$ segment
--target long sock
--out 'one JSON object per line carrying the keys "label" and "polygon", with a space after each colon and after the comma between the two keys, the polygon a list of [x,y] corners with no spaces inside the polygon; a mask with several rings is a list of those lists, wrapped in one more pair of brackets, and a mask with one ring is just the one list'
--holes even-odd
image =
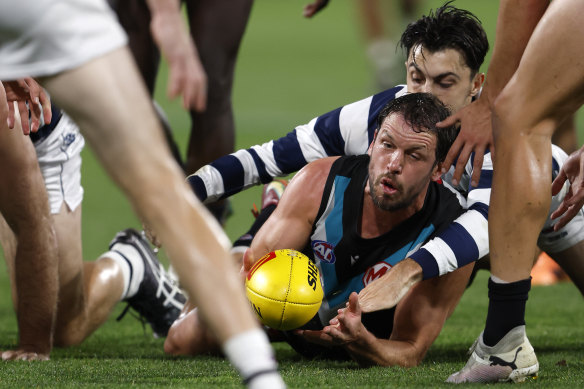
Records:
{"label": "long sock", "polygon": [[525,325],[525,312],[526,304],[531,285],[531,278],[510,283],[499,283],[498,280],[491,277],[488,282],[489,294],[489,305],[487,318],[485,328],[483,335],[483,342],[488,346],[494,346],[512,329],[521,325]]}
{"label": "long sock", "polygon": [[228,358],[241,375],[246,386],[252,389],[285,388],[285,385],[278,372],[276,363],[273,352],[266,335],[261,329],[258,328],[238,334],[227,340],[223,345],[223,351]]}
{"label": "long sock", "polygon": [[137,254],[136,249],[129,245],[115,244],[111,250],[101,255],[100,258],[109,258],[115,261],[121,269],[124,280],[124,287],[122,295],[120,299],[122,300],[133,297],[137,292],[144,275],[144,264],[138,253]]}

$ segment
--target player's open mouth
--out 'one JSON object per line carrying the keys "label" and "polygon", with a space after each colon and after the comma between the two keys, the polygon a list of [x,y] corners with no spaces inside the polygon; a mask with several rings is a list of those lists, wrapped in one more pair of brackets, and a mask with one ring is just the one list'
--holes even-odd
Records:
{"label": "player's open mouth", "polygon": [[381,180],[381,184],[383,189],[383,192],[386,194],[393,194],[397,192],[398,191],[397,189],[390,179],[385,178]]}

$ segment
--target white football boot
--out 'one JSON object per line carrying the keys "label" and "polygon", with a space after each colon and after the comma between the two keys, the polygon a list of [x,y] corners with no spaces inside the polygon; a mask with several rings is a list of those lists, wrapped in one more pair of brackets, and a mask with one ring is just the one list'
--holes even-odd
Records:
{"label": "white football boot", "polygon": [[482,332],[468,352],[472,355],[463,369],[451,375],[446,381],[450,383],[481,382],[503,382],[507,381],[522,382],[528,377],[537,377],[539,366],[534,350],[525,334],[525,326],[521,325],[514,328],[505,335],[495,346],[490,347],[483,344],[483,334]]}

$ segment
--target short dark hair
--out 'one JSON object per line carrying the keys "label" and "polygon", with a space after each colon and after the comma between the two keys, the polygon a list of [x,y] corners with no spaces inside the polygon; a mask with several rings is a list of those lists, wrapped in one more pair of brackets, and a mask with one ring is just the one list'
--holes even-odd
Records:
{"label": "short dark hair", "polygon": [[412,93],[397,98],[387,103],[380,112],[377,118],[377,126],[378,132],[381,127],[385,119],[393,114],[397,114],[403,117],[406,123],[410,124],[414,132],[427,132],[435,135],[437,140],[436,147],[436,163],[443,162],[458,133],[458,126],[454,125],[443,128],[437,128],[436,123],[446,119],[451,113],[449,109],[437,98],[431,94],[427,93]]}
{"label": "short dark hair", "polygon": [[439,8],[416,21],[409,24],[401,37],[399,44],[409,57],[411,50],[420,46],[432,53],[448,49],[454,49],[461,53],[467,65],[471,70],[471,76],[475,75],[479,70],[489,49],[488,39],[479,19],[471,12],[451,6],[449,1]]}

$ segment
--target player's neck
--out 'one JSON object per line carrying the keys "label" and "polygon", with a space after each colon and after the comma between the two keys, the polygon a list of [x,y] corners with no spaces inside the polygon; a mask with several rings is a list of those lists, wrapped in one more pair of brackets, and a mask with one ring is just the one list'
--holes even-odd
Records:
{"label": "player's neck", "polygon": [[369,239],[385,234],[409,218],[421,209],[421,206],[415,202],[410,206],[394,211],[385,211],[376,206],[370,196],[366,194],[363,197],[363,203],[360,224],[359,233],[362,238]]}

